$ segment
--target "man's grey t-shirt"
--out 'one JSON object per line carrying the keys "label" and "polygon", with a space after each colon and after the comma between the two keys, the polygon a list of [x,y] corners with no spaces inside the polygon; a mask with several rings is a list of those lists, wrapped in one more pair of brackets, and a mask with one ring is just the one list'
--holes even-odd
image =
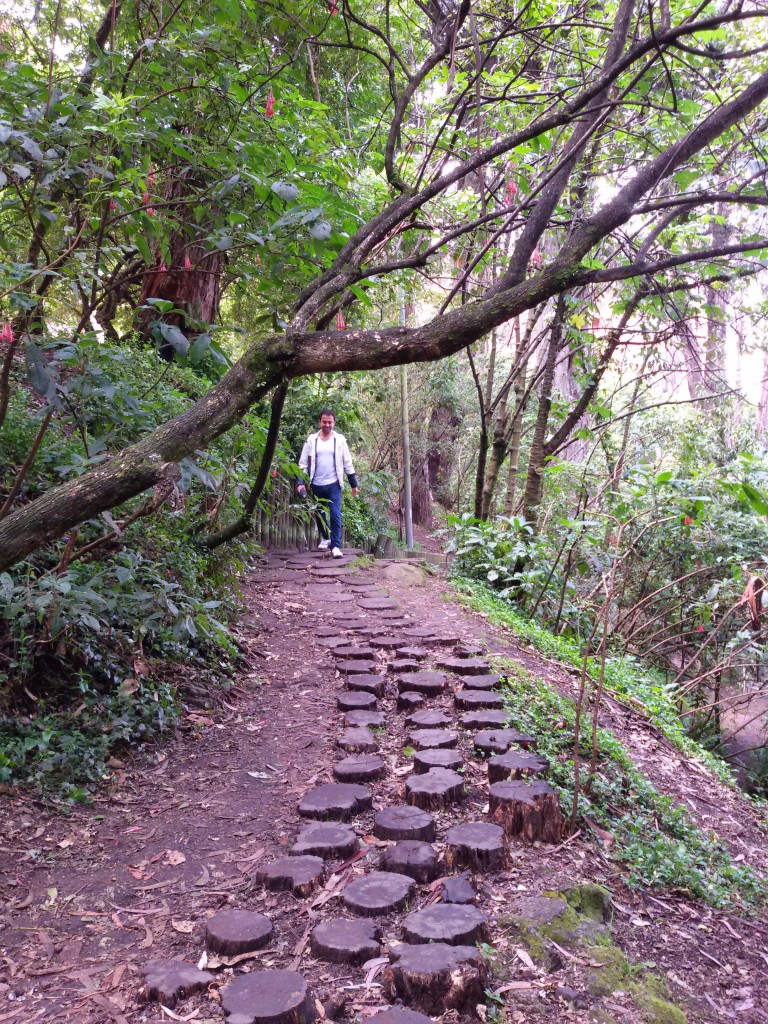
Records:
{"label": "man's grey t-shirt", "polygon": [[316,467],[312,479],[313,484],[324,485],[338,483],[335,464],[335,440],[332,434],[326,442],[322,437],[317,437],[316,448]]}

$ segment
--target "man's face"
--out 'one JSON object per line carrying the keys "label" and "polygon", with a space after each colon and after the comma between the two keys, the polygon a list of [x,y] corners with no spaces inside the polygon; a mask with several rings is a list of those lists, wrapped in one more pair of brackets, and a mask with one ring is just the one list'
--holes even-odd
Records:
{"label": "man's face", "polygon": [[335,419],[332,415],[321,415],[319,422],[321,433],[324,437],[328,437],[334,429]]}

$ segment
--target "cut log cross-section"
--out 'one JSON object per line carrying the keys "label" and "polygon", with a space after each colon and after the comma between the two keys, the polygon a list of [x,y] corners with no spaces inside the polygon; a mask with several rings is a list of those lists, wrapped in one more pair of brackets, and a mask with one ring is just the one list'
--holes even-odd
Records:
{"label": "cut log cross-section", "polygon": [[427,773],[410,776],[406,782],[406,798],[408,803],[419,808],[430,811],[442,809],[453,803],[463,799],[464,793],[463,777],[455,771],[443,768],[432,768]]}
{"label": "cut log cross-section", "polygon": [[506,781],[493,784],[489,789],[489,807],[493,821],[502,826],[508,838],[518,838],[527,842],[558,843],[563,832],[563,820],[557,792],[544,781]]}
{"label": "cut log cross-section", "polygon": [[314,998],[304,978],[294,971],[265,969],[241,975],[225,986],[221,993],[221,1002],[226,1015],[239,1024],[313,1024],[317,1019]]}
{"label": "cut log cross-section", "polygon": [[488,779],[491,784],[509,779],[517,780],[525,778],[530,778],[546,774],[549,767],[547,759],[540,755],[533,752],[521,750],[510,750],[503,754],[492,756],[488,762]]}
{"label": "cut log cross-section", "polygon": [[483,822],[469,822],[452,826],[446,833],[445,863],[450,868],[469,868],[475,872],[503,870],[507,866],[508,852],[503,829],[499,826]]}
{"label": "cut log cross-section", "polygon": [[442,1015],[448,1010],[456,1010],[474,1017],[477,1005],[483,1002],[487,971],[480,951],[475,946],[453,946],[440,942],[426,944],[394,946],[389,952],[391,964],[385,968],[383,982],[385,995],[391,1000],[399,999],[408,1006],[428,1014]]}
{"label": "cut log cross-section", "polygon": [[208,949],[223,956],[231,957],[257,950],[268,944],[272,937],[273,931],[272,922],[265,915],[247,910],[234,908],[221,910],[206,921],[205,939]]}

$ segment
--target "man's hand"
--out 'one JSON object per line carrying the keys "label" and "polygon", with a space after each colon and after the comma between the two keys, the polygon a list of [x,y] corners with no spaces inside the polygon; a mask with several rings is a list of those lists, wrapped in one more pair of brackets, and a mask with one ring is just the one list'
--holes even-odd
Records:
{"label": "man's hand", "polygon": [[306,486],[303,484],[299,484],[297,487],[297,491],[298,495],[304,497],[306,494]]}
{"label": "man's hand", "polygon": [[357,487],[353,487],[352,489],[351,487],[351,493],[353,497],[357,497],[358,492],[358,488]]}

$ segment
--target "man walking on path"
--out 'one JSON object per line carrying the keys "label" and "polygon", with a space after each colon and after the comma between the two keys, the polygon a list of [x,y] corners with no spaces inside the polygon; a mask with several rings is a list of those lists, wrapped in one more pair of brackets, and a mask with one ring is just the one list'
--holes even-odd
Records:
{"label": "man walking on path", "polygon": [[[321,511],[318,516],[318,524],[321,536],[319,550],[325,550],[330,547],[333,558],[342,558],[341,542],[342,522],[341,506],[345,472],[348,477],[353,497],[358,494],[358,484],[347,442],[344,436],[334,430],[335,415],[331,409],[322,409],[319,419],[320,430],[310,435],[304,445],[299,462],[300,469],[307,475],[310,488],[314,496],[330,508],[330,538],[325,511]],[[306,484],[299,483],[297,490],[300,495],[306,495]]]}

